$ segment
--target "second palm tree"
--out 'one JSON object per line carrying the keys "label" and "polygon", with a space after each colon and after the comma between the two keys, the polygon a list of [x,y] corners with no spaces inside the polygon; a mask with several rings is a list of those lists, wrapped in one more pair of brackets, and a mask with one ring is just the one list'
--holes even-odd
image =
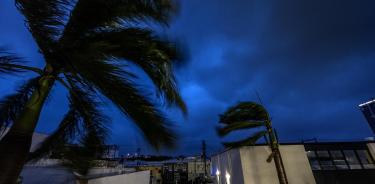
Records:
{"label": "second palm tree", "polygon": [[243,140],[238,141],[234,142],[224,142],[223,145],[229,148],[234,148],[244,146],[250,146],[255,144],[258,140],[264,136],[268,136],[269,142],[267,141],[272,151],[271,154],[267,160],[269,163],[273,158],[275,164],[280,184],[286,184],[288,183],[280,152],[278,140],[272,127],[271,120],[267,111],[262,105],[252,102],[242,102],[232,107],[231,107],[220,116],[220,123],[224,124],[224,126],[218,128],[218,132],[219,136],[224,136],[228,134],[233,131],[246,129],[257,128],[264,128],[263,130],[259,130],[249,137]]}

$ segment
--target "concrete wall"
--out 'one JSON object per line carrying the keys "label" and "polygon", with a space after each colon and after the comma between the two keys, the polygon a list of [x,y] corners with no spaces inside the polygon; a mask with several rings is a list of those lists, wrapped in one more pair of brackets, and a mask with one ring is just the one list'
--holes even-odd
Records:
{"label": "concrete wall", "polygon": [[[234,150],[229,150],[223,153],[211,158],[211,163],[212,167],[211,170],[211,174],[215,176],[215,178],[214,182],[216,183],[223,184],[244,184],[244,178],[241,163],[241,158],[239,149],[232,149]],[[230,181],[231,182],[227,183],[227,179],[226,175],[230,176]]]}
{"label": "concrete wall", "polygon": [[109,168],[99,167],[101,168],[96,167],[95,168],[91,168],[88,173],[88,176],[102,175],[111,174],[120,174],[125,172],[125,169],[121,168]]}
{"label": "concrete wall", "polygon": [[21,175],[23,179],[23,180],[22,184],[75,184],[75,177],[71,171],[63,167],[59,166],[52,167],[48,167],[42,166],[44,167],[30,166],[25,166],[22,171]]}
{"label": "concrete wall", "polygon": [[150,171],[140,171],[142,172],[137,172],[133,173],[120,175],[105,177],[98,178],[89,180],[88,183],[89,184],[149,184],[150,182]]}
{"label": "concrete wall", "polygon": [[[230,184],[277,184],[279,183],[276,169],[273,161],[269,163],[266,161],[271,152],[268,146],[249,146],[230,150],[215,156],[212,159],[212,174],[214,175],[216,171],[214,170],[219,170],[220,174],[216,182],[222,184],[226,184],[226,172],[230,175]],[[315,180],[303,145],[281,145],[280,149],[289,184],[315,184]]]}
{"label": "concrete wall", "polygon": [[244,173],[244,178],[245,184],[275,184],[279,183],[278,181],[276,169],[273,161],[269,163],[265,162],[270,154],[271,154],[271,150],[266,146],[252,146],[250,147],[246,147],[240,148],[242,165],[242,169]]}
{"label": "concrete wall", "polygon": [[280,151],[282,156],[283,162],[286,172],[289,184],[316,184],[315,180],[305,149],[303,145],[281,145],[280,147]]}
{"label": "concrete wall", "polygon": [[367,148],[368,146],[369,151],[373,158],[375,158],[375,143],[367,143]]}

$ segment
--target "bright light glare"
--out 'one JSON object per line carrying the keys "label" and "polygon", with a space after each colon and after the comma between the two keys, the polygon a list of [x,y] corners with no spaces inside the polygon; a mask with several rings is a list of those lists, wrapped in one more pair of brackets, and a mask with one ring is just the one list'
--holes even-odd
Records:
{"label": "bright light glare", "polygon": [[370,100],[372,101],[366,102],[365,103],[358,105],[361,107],[372,103],[375,102],[375,100]]}
{"label": "bright light glare", "polygon": [[225,177],[226,175],[227,184],[230,184],[230,177],[231,177],[229,173],[227,171],[226,173]]}

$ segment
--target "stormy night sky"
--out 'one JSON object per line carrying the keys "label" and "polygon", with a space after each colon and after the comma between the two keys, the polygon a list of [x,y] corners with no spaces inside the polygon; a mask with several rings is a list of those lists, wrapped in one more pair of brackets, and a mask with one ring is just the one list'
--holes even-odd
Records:
{"label": "stormy night sky", "polygon": [[[163,154],[199,154],[201,140],[206,139],[209,153],[221,150],[220,139],[215,132],[219,114],[229,106],[244,100],[258,101],[256,91],[272,116],[274,125],[282,142],[298,142],[304,139],[316,138],[321,141],[337,141],[360,140],[373,135],[357,105],[375,96],[375,10],[375,1],[371,0],[352,1],[348,0],[316,0],[310,1],[288,0],[183,0],[180,12],[169,29],[162,30],[163,33],[186,44],[190,55],[187,63],[176,68],[176,72],[180,90],[189,107],[189,116],[185,120],[179,111],[172,109],[166,111],[175,122],[175,129],[180,134],[179,147],[173,151],[162,151]],[[0,45],[7,46],[14,52],[26,58],[31,65],[42,66],[42,57],[37,51],[36,45],[24,25],[23,18],[17,11],[12,0],[2,0],[0,4]],[[137,147],[142,147],[143,154],[153,152],[147,146],[138,130],[118,112],[113,108],[108,108],[108,114],[113,117],[111,142],[120,145],[122,152],[134,152]],[[67,109],[66,92],[58,84],[43,111],[37,131],[47,133],[53,131]],[[3,96],[12,92],[30,73],[17,76],[2,75],[0,79],[0,94]],[[244,132],[232,136],[228,139],[238,139],[244,135]]]}

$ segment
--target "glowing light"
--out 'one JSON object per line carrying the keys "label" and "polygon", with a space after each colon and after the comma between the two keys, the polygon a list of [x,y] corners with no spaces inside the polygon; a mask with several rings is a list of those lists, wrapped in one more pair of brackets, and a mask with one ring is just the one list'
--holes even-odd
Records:
{"label": "glowing light", "polygon": [[361,107],[375,102],[375,98],[374,100],[369,101],[359,105],[359,107]]}
{"label": "glowing light", "polygon": [[227,184],[230,184],[230,177],[231,177],[229,173],[227,171],[225,176],[226,178]]}
{"label": "glowing light", "polygon": [[220,172],[218,168],[216,171],[217,184],[218,183],[220,183]]}

